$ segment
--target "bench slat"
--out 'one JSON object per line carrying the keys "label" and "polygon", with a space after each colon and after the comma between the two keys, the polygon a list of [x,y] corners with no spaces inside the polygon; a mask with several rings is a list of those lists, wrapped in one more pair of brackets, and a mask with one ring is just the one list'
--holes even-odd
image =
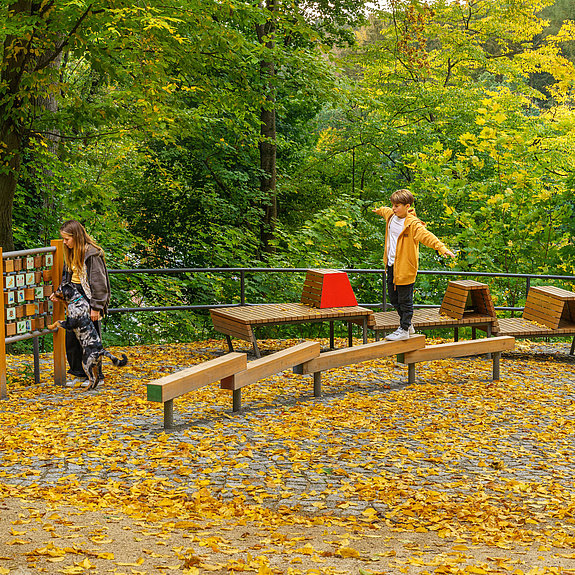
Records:
{"label": "bench slat", "polygon": [[393,341],[381,341],[323,353],[318,357],[302,364],[302,373],[307,374],[319,372],[330,369],[396,355],[396,354],[421,348],[425,345],[425,335],[414,335],[407,340]]}
{"label": "bench slat", "polygon": [[206,385],[227,377],[232,374],[245,369],[247,364],[247,354],[233,352],[163,377],[147,384],[147,401],[159,402],[163,403]]}
{"label": "bench slat", "polygon": [[319,342],[305,342],[303,343],[250,362],[241,370],[222,378],[221,385],[221,389],[238,390],[245,386],[288,369],[305,362],[320,355],[320,346]]}
{"label": "bench slat", "polygon": [[461,357],[468,355],[473,355],[510,350],[514,348],[515,342],[515,337],[506,336],[483,339],[468,340],[457,342],[434,345],[406,353],[403,356],[400,360],[402,363],[409,364],[425,361]]}

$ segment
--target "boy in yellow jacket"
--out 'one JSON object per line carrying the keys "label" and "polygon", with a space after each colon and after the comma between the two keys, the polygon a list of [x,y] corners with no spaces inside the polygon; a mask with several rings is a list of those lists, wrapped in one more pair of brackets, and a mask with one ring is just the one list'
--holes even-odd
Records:
{"label": "boy in yellow jacket", "polygon": [[395,341],[407,339],[416,332],[412,325],[414,284],[416,279],[419,260],[419,242],[437,251],[444,256],[456,257],[454,253],[432,233],[428,231],[423,223],[415,214],[413,206],[414,198],[411,192],[405,189],[399,189],[390,196],[392,207],[380,207],[372,211],[386,219],[386,228],[384,258],[386,269],[387,285],[390,302],[399,314],[400,320],[400,326],[396,331],[386,336],[387,340]]}

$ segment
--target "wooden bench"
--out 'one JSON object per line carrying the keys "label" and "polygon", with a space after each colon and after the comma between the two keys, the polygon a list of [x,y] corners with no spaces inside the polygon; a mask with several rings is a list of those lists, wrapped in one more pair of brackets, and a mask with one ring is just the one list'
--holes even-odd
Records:
{"label": "wooden bench", "polygon": [[256,328],[272,325],[308,323],[330,321],[330,347],[334,348],[334,332],[333,325],[336,320],[348,322],[348,327],[353,323],[360,323],[363,328],[363,342],[367,343],[367,329],[372,326],[373,318],[372,310],[358,306],[354,306],[327,308],[319,308],[309,305],[298,303],[286,303],[282,304],[265,304],[211,309],[210,314],[215,329],[226,336],[229,350],[233,352],[232,337],[250,342],[253,346],[256,357],[261,357],[257,343]]}
{"label": "wooden bench", "polygon": [[574,336],[571,344],[570,355],[574,355],[575,349],[575,293],[555,286],[534,286],[529,289],[523,313],[521,318],[500,318],[494,334],[502,336],[510,336],[518,338]]}
{"label": "wooden bench", "polygon": [[243,370],[242,369],[221,379],[221,388],[233,391],[233,412],[238,411],[241,407],[241,389],[247,385],[254,383],[260,380],[271,376],[310,360],[320,355],[320,346],[319,342],[305,342],[300,344],[255,360],[248,363]]}
{"label": "wooden bench", "polygon": [[247,364],[247,353],[230,353],[225,355],[160,378],[147,384],[147,401],[164,403],[164,428],[173,428],[173,399],[204,386],[227,377],[246,368]]}
{"label": "wooden bench", "polygon": [[314,380],[314,397],[321,397],[321,372],[326,370],[391,356],[419,349],[425,346],[425,335],[414,335],[407,340],[393,341],[383,341],[322,353],[317,357],[295,367],[294,372],[300,374],[313,374]]}
{"label": "wooden bench", "polygon": [[398,361],[408,365],[408,383],[412,385],[415,381],[415,364],[419,362],[484,354],[492,354],[493,368],[493,380],[500,380],[500,362],[501,352],[513,349],[515,344],[515,338],[506,336],[483,339],[477,339],[429,346],[419,349],[398,355]]}
{"label": "wooden bench", "polygon": [[[440,309],[432,308],[414,309],[412,324],[416,330],[426,330],[442,328],[453,328],[455,341],[459,340],[459,327],[472,327],[472,338],[475,338],[475,328],[480,327],[487,331],[488,336],[498,328],[498,321],[492,299],[487,284],[470,280],[449,281]],[[380,332],[392,332],[399,326],[399,318],[398,313],[394,310],[374,313],[374,327],[376,339],[379,339]]]}

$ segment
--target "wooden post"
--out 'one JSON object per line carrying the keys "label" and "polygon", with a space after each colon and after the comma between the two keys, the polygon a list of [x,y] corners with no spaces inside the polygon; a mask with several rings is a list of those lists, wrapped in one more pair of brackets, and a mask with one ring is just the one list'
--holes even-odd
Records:
{"label": "wooden post", "polygon": [[314,372],[313,374],[314,390],[314,397],[321,397],[321,372]]}
{"label": "wooden post", "polygon": [[352,322],[348,322],[348,345],[349,347],[353,347],[353,337]]}
{"label": "wooden post", "polygon": [[164,429],[171,429],[173,426],[173,399],[164,402]]}
{"label": "wooden post", "polygon": [[571,346],[570,351],[570,355],[574,355],[575,349],[575,335],[574,337]]}
{"label": "wooden post", "polygon": [[330,346],[330,350],[332,350],[335,348],[334,343],[334,323],[335,322],[331,321],[329,323],[329,330]]}
{"label": "wooden post", "polygon": [[[6,348],[5,341],[6,333],[4,296],[2,292],[0,307],[0,326],[1,330],[0,341],[0,399],[7,399],[8,395],[7,394],[6,373],[7,369],[6,358]],[[0,246],[0,276],[2,279],[2,288],[4,288],[4,278],[3,280],[4,267],[2,253],[2,249]]]}
{"label": "wooden post", "polygon": [[[53,336],[54,384],[64,386],[66,382],[66,365],[65,342],[65,330],[58,329]],[[52,271],[52,280],[53,292],[57,289],[61,281],[63,270],[64,261],[63,254],[63,240],[52,240],[51,245],[56,247],[56,251],[54,255]],[[53,322],[65,319],[65,310],[63,302],[58,301],[53,303]]]}

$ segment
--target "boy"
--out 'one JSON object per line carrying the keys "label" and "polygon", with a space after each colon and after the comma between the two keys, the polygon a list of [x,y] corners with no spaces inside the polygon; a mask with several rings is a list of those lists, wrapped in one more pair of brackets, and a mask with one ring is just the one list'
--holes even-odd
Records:
{"label": "boy", "polygon": [[390,198],[392,208],[388,207],[377,208],[372,211],[386,219],[386,228],[384,258],[386,269],[387,285],[390,302],[399,314],[400,320],[400,326],[396,331],[386,336],[387,340],[395,341],[407,339],[416,332],[411,324],[413,314],[413,301],[414,285],[418,269],[419,247],[420,242],[429,247],[439,251],[441,255],[455,257],[454,253],[447,248],[436,236],[426,229],[425,225],[417,217],[413,208],[414,198],[411,192],[405,189],[400,189],[393,193]]}

